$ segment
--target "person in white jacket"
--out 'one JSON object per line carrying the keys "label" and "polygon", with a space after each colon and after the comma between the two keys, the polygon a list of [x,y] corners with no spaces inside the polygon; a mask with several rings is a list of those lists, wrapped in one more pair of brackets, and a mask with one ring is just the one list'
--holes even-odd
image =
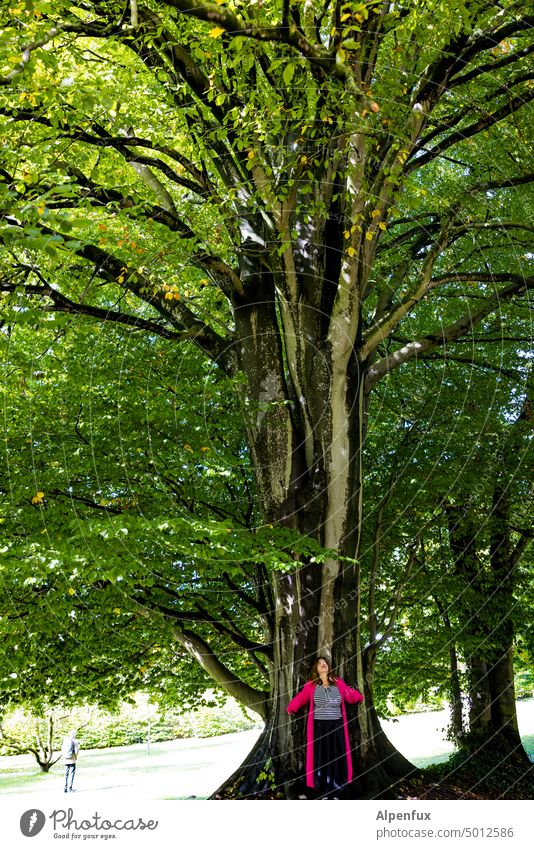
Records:
{"label": "person in white jacket", "polygon": [[64,737],[62,747],[62,756],[65,767],[65,783],[64,792],[75,792],[73,785],[76,768],[76,764],[80,749],[78,741],[76,737],[76,730],[71,730],[69,734]]}

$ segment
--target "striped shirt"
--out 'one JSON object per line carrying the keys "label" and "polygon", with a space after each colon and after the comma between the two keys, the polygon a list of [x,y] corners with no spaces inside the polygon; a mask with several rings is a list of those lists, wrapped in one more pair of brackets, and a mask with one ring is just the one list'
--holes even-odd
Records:
{"label": "striped shirt", "polygon": [[314,697],[314,719],[337,719],[342,717],[341,708],[342,697],[337,686],[331,685],[326,688],[321,684],[315,686]]}

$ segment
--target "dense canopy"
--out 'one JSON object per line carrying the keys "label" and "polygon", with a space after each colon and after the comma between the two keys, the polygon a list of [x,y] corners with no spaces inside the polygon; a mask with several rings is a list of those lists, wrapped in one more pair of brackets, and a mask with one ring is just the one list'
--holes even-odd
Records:
{"label": "dense canopy", "polygon": [[470,699],[469,718],[454,715],[456,733],[485,741],[500,733],[517,749],[513,680],[513,652],[532,650],[521,616],[528,602],[528,459],[530,412],[531,171],[527,151],[532,96],[532,19],[518,2],[411,0],[405,3],[278,0],[80,2],[13,0],[0,31],[0,345],[5,442],[0,481],[1,550],[0,631],[9,655],[9,673],[0,676],[2,699],[36,699],[45,684],[59,699],[109,702],[140,687],[189,705],[213,681],[264,717],[266,728],[253,755],[223,791],[229,795],[278,792],[289,795],[302,768],[302,727],[288,720],[285,708],[318,653],[331,655],[338,673],[365,691],[366,706],[353,711],[350,726],[361,795],[378,793],[411,768],[382,735],[374,704],[438,690],[459,706],[463,689]]}

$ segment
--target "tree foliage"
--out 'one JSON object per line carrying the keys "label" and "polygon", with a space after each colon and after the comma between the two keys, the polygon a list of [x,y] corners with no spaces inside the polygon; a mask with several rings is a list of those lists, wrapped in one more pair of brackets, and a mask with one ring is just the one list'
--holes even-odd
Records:
{"label": "tree foliage", "polygon": [[[191,691],[211,678],[273,724],[265,754],[282,784],[290,751],[295,772],[298,744],[283,707],[318,652],[333,651],[339,671],[364,687],[363,636],[380,640],[375,603],[393,629],[404,589],[399,571],[414,572],[419,545],[426,539],[428,569],[434,569],[436,538],[427,528],[449,499],[457,503],[506,430],[507,414],[525,403],[528,314],[531,173],[524,155],[532,96],[531,17],[515,2],[416,0],[412,3],[271,0],[264,2],[174,0],[120,3],[19,0],[1,34],[0,320],[9,428],[3,494],[6,531],[2,624],[12,645],[35,645],[31,653],[15,650],[3,688],[30,687],[47,665],[85,672],[79,685],[58,674],[58,688],[73,699],[87,689],[113,697],[157,680],[173,688],[176,663],[186,663]],[[397,488],[387,509],[399,504],[383,588],[365,551],[392,479],[372,444],[375,418],[400,484],[415,489],[408,505]],[[484,375],[493,374],[501,412],[483,446]],[[373,737],[361,714],[350,732],[373,767]],[[401,469],[409,439],[422,442],[406,461],[429,470],[424,480]],[[458,423],[453,443],[446,435],[432,391]],[[369,624],[361,620],[364,569],[369,569]],[[460,459],[466,440],[472,440],[467,473]],[[484,511],[488,493],[481,493],[473,511]],[[513,504],[520,504],[521,475]]]}

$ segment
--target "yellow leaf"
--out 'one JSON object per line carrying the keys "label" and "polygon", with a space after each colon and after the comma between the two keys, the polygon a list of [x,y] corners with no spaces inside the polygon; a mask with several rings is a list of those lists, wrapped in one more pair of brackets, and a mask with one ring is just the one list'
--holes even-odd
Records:
{"label": "yellow leaf", "polygon": [[174,295],[174,299],[176,300],[180,300],[180,294],[179,292],[175,292]]}
{"label": "yellow leaf", "polygon": [[45,493],[41,491],[38,491],[34,497],[32,497],[32,504],[41,504],[44,498]]}
{"label": "yellow leaf", "polygon": [[224,31],[225,33],[225,29],[221,27],[216,27],[212,29],[211,29],[209,33],[209,36],[214,39],[219,37]]}
{"label": "yellow leaf", "polygon": [[347,249],[347,253],[352,257],[356,255],[356,250],[351,246],[350,245]]}
{"label": "yellow leaf", "polygon": [[166,292],[165,295],[165,299],[170,300],[172,300],[174,296],[172,292]]}
{"label": "yellow leaf", "polygon": [[371,241],[373,238],[374,233],[368,232],[366,234],[366,240]]}
{"label": "yellow leaf", "polygon": [[302,155],[300,158],[300,160],[301,164],[305,164],[308,162],[308,158],[306,155]]}
{"label": "yellow leaf", "polygon": [[343,234],[345,239],[349,239],[351,234],[352,233],[348,230],[345,230]]}
{"label": "yellow leaf", "polygon": [[76,592],[72,587],[68,589],[68,594],[72,596],[75,595]]}
{"label": "yellow leaf", "polygon": [[253,159],[255,155],[255,151],[253,150],[249,150],[247,156],[249,160]]}
{"label": "yellow leaf", "polygon": [[194,453],[193,449],[192,448],[189,444],[185,443],[183,447],[184,447],[184,450],[186,450],[190,452],[190,453]]}
{"label": "yellow leaf", "polygon": [[201,447],[201,451],[205,452],[210,451],[210,447],[204,446],[205,447]]}
{"label": "yellow leaf", "polygon": [[125,278],[124,275],[120,275],[117,279],[118,282],[122,284],[123,283]]}
{"label": "yellow leaf", "polygon": [[387,229],[386,224],[384,222],[380,222],[379,224],[379,228],[384,231]]}
{"label": "yellow leaf", "polygon": [[113,612],[118,615],[119,614],[121,613],[121,608],[116,607],[116,608],[113,609]]}
{"label": "yellow leaf", "polygon": [[379,209],[374,209],[372,213],[372,217],[375,218],[379,216],[381,214]]}

